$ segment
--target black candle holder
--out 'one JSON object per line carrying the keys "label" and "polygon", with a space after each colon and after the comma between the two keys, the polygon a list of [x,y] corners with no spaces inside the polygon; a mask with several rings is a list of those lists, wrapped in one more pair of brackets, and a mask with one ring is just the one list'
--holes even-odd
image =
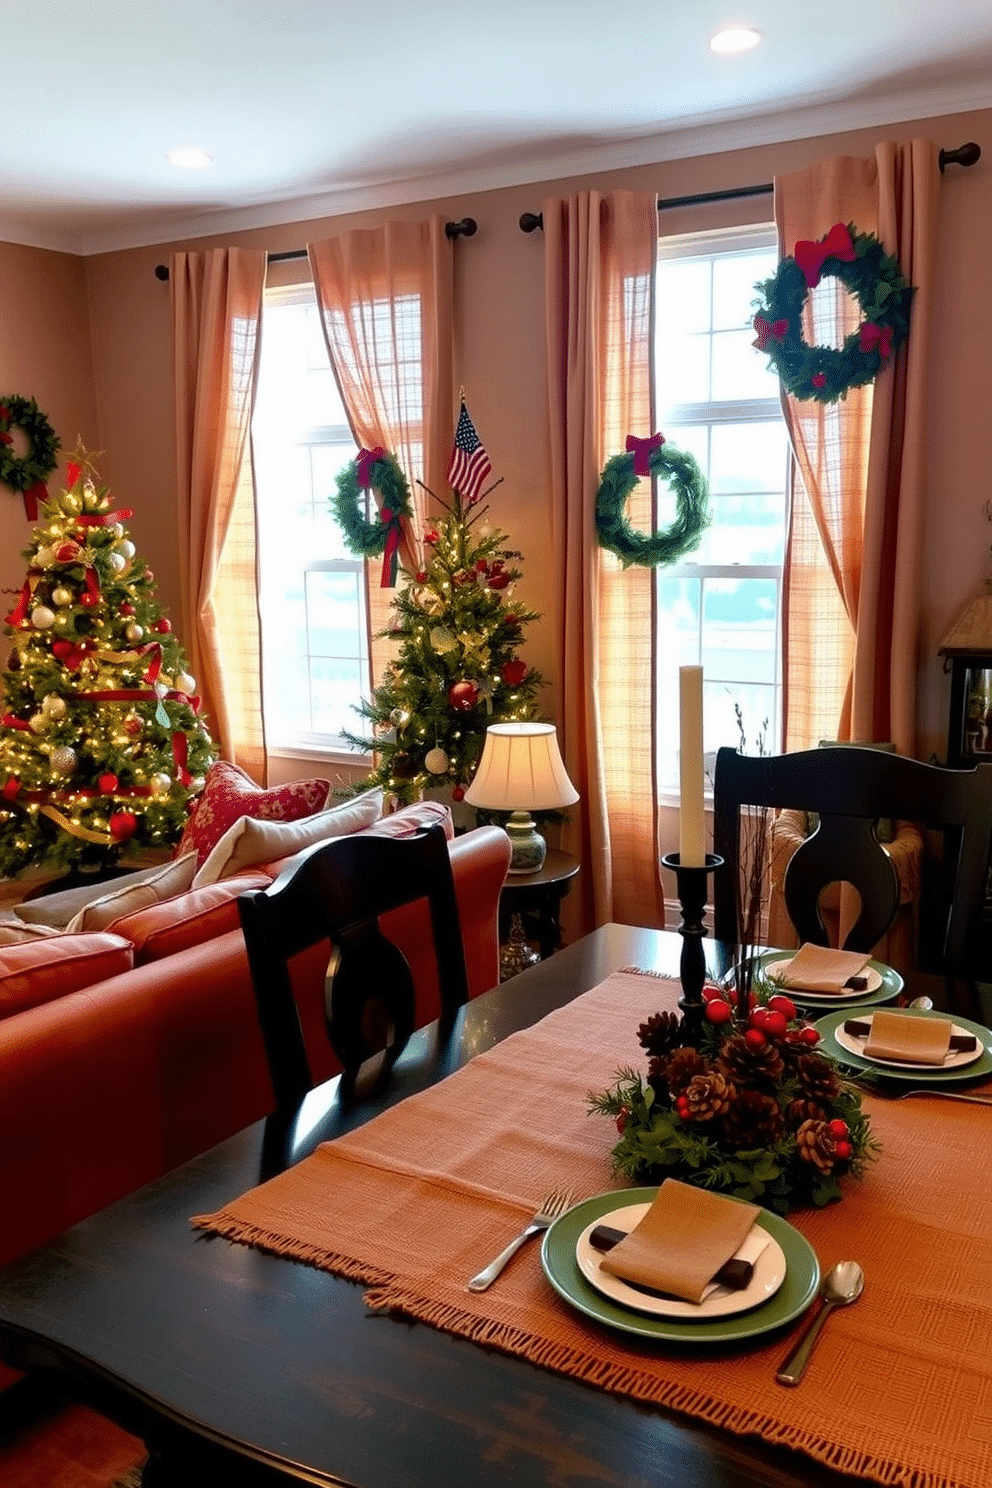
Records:
{"label": "black candle holder", "polygon": [[680,978],[683,991],[678,1004],[683,1014],[687,1043],[697,1047],[702,1034],[705,1004],[701,994],[706,975],[705,956],[702,941],[707,934],[704,919],[707,896],[707,875],[723,865],[723,858],[714,854],[706,854],[704,866],[682,866],[679,853],[669,853],[661,857],[661,865],[675,873],[681,909],[679,932],[683,938],[680,962]]}

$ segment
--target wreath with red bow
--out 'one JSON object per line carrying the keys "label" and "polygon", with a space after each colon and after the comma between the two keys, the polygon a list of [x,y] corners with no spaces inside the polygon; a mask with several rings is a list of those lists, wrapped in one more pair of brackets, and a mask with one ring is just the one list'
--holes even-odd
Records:
{"label": "wreath with red bow", "polygon": [[[34,400],[14,395],[0,397],[0,481],[23,494],[26,514],[31,521],[37,519],[37,501],[49,498],[45,482],[55,468],[61,443],[53,428]],[[18,428],[29,438],[30,450],[23,456],[18,456],[14,450],[10,427]]]}
{"label": "wreath with red bow", "polygon": [[[632,564],[651,566],[674,563],[686,553],[696,549],[709,522],[707,482],[692,454],[667,444],[659,432],[648,438],[627,437],[625,452],[611,457],[604,467],[596,499],[595,517],[600,545],[615,553],[626,567]],[[648,534],[634,532],[624,514],[627,501],[641,475],[665,477],[676,496],[676,518],[670,527]]]}
{"label": "wreath with red bow", "polygon": [[[395,586],[402,518],[412,519],[413,511],[407,481],[394,457],[378,446],[372,450],[362,449],[357,458],[337,476],[337,493],[332,499],[332,507],[349,551],[365,557],[383,556],[381,587]],[[370,492],[374,488],[379,494],[382,502],[375,520],[370,520],[366,514],[371,504]]]}
{"label": "wreath with red bow", "polygon": [[[755,286],[762,298],[756,302],[754,346],[768,356],[787,392],[799,399],[831,403],[845,397],[849,389],[871,383],[908,335],[911,302],[915,289],[904,276],[897,259],[886,253],[875,235],[858,231],[852,224],[837,223],[817,242],[797,242],[793,257],[782,258],[774,277]],[[827,275],[835,277],[856,297],[863,318],[859,327],[847,336],[840,348],[808,344],[803,335],[803,314],[810,291]]]}

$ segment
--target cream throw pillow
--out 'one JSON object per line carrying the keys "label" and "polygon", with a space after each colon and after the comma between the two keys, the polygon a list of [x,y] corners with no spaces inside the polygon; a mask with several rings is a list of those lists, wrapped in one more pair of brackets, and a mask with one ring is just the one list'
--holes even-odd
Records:
{"label": "cream throw pillow", "polygon": [[90,904],[109,895],[155,879],[166,869],[174,866],[178,859],[170,858],[164,863],[156,863],[149,867],[122,874],[113,879],[82,883],[73,888],[40,895],[13,907],[14,916],[25,924],[49,926],[61,931]]}
{"label": "cream throw pillow", "polygon": [[375,788],[334,807],[293,822],[279,822],[242,816],[225,832],[193,879],[193,888],[197,889],[264,863],[269,863],[295,854],[319,842],[355,833],[378,822],[382,812],[383,794],[381,788]]}
{"label": "cream throw pillow", "polygon": [[151,905],[171,899],[187,891],[192,885],[196,867],[196,852],[189,852],[180,858],[172,860],[138,883],[132,882],[107,892],[104,896],[93,900],[76,914],[66,926],[66,933],[71,934],[104,930],[117,919]]}

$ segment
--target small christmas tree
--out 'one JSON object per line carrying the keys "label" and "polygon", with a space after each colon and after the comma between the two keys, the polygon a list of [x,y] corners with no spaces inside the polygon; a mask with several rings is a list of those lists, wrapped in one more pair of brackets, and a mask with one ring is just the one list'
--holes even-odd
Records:
{"label": "small christmas tree", "polygon": [[0,875],[10,877],[34,865],[106,868],[133,846],[163,847],[181,836],[190,803],[215,755],[183,653],[157,601],[152,574],[137,554],[125,526],[130,509],[112,510],[109,489],[97,486],[92,461],[80,450],[67,467],[67,487],[43,504],[42,517],[24,554],[28,569],[20,600],[5,620],[12,647],[2,679],[5,696],[0,731]]}
{"label": "small christmas tree", "polygon": [[535,695],[545,681],[518,654],[525,626],[540,616],[512,598],[522,555],[507,546],[508,537],[482,522],[486,510],[455,492],[447,516],[424,534],[426,564],[397,595],[393,604],[394,622],[384,634],[399,640],[399,653],[371,698],[357,710],[373,725],[373,738],[345,734],[351,744],[376,754],[376,767],[361,783],[361,790],[379,784],[402,804],[417,799],[425,788],[450,787],[453,799],[459,801],[476,768],[488,724],[535,717]]}

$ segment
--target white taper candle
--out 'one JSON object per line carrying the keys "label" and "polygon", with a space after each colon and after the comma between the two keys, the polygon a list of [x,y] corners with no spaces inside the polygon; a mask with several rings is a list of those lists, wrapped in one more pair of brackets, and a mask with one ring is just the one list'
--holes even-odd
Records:
{"label": "white taper candle", "polygon": [[679,673],[680,691],[680,782],[679,853],[682,866],[701,867],[705,866],[703,739],[703,670],[701,666],[682,666]]}

